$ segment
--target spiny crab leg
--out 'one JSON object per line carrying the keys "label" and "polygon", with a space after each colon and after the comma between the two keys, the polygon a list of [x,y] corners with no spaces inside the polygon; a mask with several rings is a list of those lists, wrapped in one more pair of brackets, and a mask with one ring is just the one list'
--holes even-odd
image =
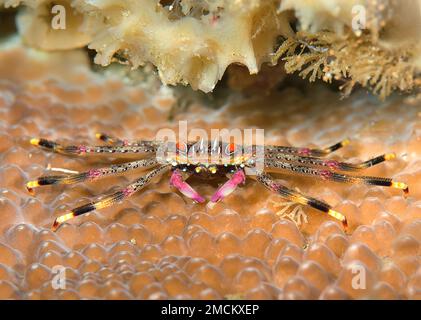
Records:
{"label": "spiny crab leg", "polygon": [[115,175],[127,172],[135,169],[152,167],[158,165],[158,162],[153,158],[149,158],[120,164],[112,165],[111,166],[98,169],[92,169],[88,171],[77,173],[61,175],[54,175],[42,176],[35,180],[27,182],[26,186],[28,191],[33,194],[33,189],[40,186],[52,185],[73,184],[82,182],[87,181],[92,181],[107,177],[108,176]]}
{"label": "spiny crab leg", "polygon": [[333,210],[331,206],[323,201],[304,195],[299,192],[286,187],[277,182],[268,174],[264,173],[257,174],[257,180],[270,190],[280,195],[284,198],[290,201],[300,204],[309,206],[315,209],[325,213],[341,222],[346,231],[349,225],[345,216],[339,212]]}
{"label": "spiny crab leg", "polygon": [[269,145],[265,146],[265,151],[273,153],[296,154],[302,156],[311,156],[322,157],[334,152],[335,151],[346,146],[350,143],[350,139],[345,139],[337,143],[328,147],[321,149],[301,148],[286,146],[281,146]]}
{"label": "spiny crab leg", "polygon": [[52,231],[56,231],[60,225],[67,221],[76,217],[95,210],[99,210],[113,205],[131,196],[135,193],[142,189],[151,182],[153,178],[162,174],[169,170],[170,167],[167,165],[162,165],[136,180],[124,188],[112,194],[107,196],[100,200],[88,203],[73,209],[71,211],[56,218],[52,227]]}
{"label": "spiny crab leg", "polygon": [[301,165],[296,165],[289,163],[277,161],[270,160],[265,163],[266,169],[281,169],[304,175],[316,176],[317,177],[327,181],[331,181],[343,183],[348,183],[372,185],[395,188],[403,191],[405,196],[407,196],[409,192],[409,188],[405,183],[392,180],[391,178],[378,177],[372,176],[361,176],[338,173],[327,169],[323,169],[323,170]]}
{"label": "spiny crab leg", "polygon": [[356,171],[368,168],[387,161],[395,159],[396,155],[392,153],[381,155],[363,162],[353,164],[353,163],[342,162],[335,160],[314,157],[300,156],[295,155],[291,154],[280,154],[282,153],[275,154],[267,153],[265,156],[267,160],[272,161],[282,161],[295,162],[300,164],[304,164],[317,166],[326,167],[332,170],[349,171]]}
{"label": "spiny crab leg", "polygon": [[183,176],[180,170],[177,169],[173,171],[173,172],[170,179],[170,185],[173,186],[179,190],[182,194],[198,203],[202,203],[206,200],[187,183],[183,177]]}
{"label": "spiny crab leg", "polygon": [[76,145],[62,145],[54,141],[47,140],[42,138],[32,138],[30,141],[31,144],[58,153],[70,155],[81,155],[81,156],[89,154],[142,154],[153,153],[156,151],[154,147],[150,146],[145,146],[141,145],[137,146],[98,146]]}
{"label": "spiny crab leg", "polygon": [[243,169],[239,169],[241,170],[236,171],[229,180],[216,191],[211,198],[210,202],[208,203],[208,207],[212,208],[215,204],[223,199],[234,191],[238,185],[243,184],[245,183],[246,177]]}
{"label": "spiny crab leg", "polygon": [[139,147],[141,146],[147,148],[154,148],[156,147],[156,143],[154,141],[144,140],[130,141],[126,139],[121,139],[117,137],[112,136],[105,133],[96,133],[95,135],[97,139],[98,139],[109,144],[116,146],[132,146]]}

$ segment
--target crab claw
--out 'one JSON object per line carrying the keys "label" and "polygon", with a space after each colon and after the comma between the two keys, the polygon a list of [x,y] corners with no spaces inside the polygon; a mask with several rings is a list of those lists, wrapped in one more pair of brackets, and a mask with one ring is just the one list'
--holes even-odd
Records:
{"label": "crab claw", "polygon": [[240,170],[236,171],[230,179],[215,192],[210,201],[207,205],[211,208],[218,202],[233,192],[239,184],[241,184],[245,183],[246,177],[244,172],[241,168]]}
{"label": "crab claw", "polygon": [[171,176],[170,181],[170,185],[173,186],[179,190],[182,194],[198,203],[203,203],[205,200],[199,193],[192,188],[189,184],[185,182],[182,175],[179,170],[174,170]]}

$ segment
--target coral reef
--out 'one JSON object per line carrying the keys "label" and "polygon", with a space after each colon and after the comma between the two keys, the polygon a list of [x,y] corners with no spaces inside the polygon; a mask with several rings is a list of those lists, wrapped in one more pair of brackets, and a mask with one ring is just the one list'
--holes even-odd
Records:
{"label": "coral reef", "polygon": [[[221,79],[228,65],[238,63],[246,65],[251,73],[257,73],[261,64],[269,60],[278,35],[289,35],[291,31],[284,14],[277,13],[276,1],[249,0],[245,1],[174,1],[177,4],[161,5],[159,1],[125,1],[120,3],[95,1],[76,0],[65,2],[68,8],[72,7],[71,27],[65,30],[51,30],[51,18],[45,15],[52,5],[52,1],[29,1],[24,3],[30,6],[25,10],[18,20],[21,32],[28,43],[42,49],[60,49],[64,46],[70,47],[80,47],[82,43],[97,51],[95,62],[102,65],[109,65],[115,56],[128,62],[134,68],[149,62],[156,66],[164,84],[187,84],[207,92],[213,89],[217,81]],[[16,1],[5,5],[17,5],[20,1]]]}
{"label": "coral reef", "polygon": [[[303,1],[281,0],[193,1],[189,0],[163,1],[152,0],[132,1],[105,1],[79,0],[56,1],[38,0],[1,0],[0,4],[9,7],[22,4],[27,7],[19,13],[18,22],[19,30],[26,43],[35,47],[49,50],[74,48],[87,45],[97,52],[95,62],[104,66],[116,61],[129,64],[133,69],[148,63],[155,65],[164,84],[183,84],[207,92],[212,91],[230,64],[240,64],[246,66],[251,74],[256,74],[266,62],[277,62],[273,57],[281,37],[285,42],[281,46],[311,35],[315,43],[323,44],[325,50],[329,52],[329,60],[336,60],[336,64],[318,58],[308,61],[310,69],[315,70],[320,67],[328,69],[327,74],[334,74],[347,79],[348,89],[359,83],[384,97],[397,89],[404,91],[414,89],[414,79],[418,77],[421,69],[421,0],[408,0],[403,3],[395,0],[353,0]],[[53,30],[50,25],[54,15],[51,11],[52,5],[61,5],[70,13],[66,17],[68,26],[63,30]],[[373,52],[379,55],[370,66],[358,63],[360,59],[373,59]],[[396,72],[405,73],[405,80],[398,83]],[[300,69],[301,63],[296,62],[290,71]],[[341,69],[350,66],[350,62],[357,65],[351,70]],[[291,29],[292,24],[300,32],[296,35]],[[335,36],[326,37],[326,32]],[[298,54],[297,59],[303,59],[302,55]]]}
{"label": "coral reef", "polygon": [[[421,207],[421,100],[393,97],[382,103],[356,91],[349,99],[339,101],[336,93],[321,85],[299,88],[290,87],[268,95],[225,104],[217,110],[197,102],[192,103],[187,112],[174,114],[174,121],[166,120],[175,101],[172,91],[158,89],[152,93],[111,73],[105,74],[92,72],[86,52],[79,50],[66,52],[44,53],[22,47],[17,38],[0,46],[0,209],[0,297],[23,299],[135,298],[146,299],[181,298],[216,299],[364,299],[420,299]],[[369,169],[369,174],[395,177],[409,184],[411,192],[407,200],[397,191],[376,187],[309,181],[301,177],[280,176],[288,186],[298,186],[301,191],[328,201],[339,211],[347,213],[350,231],[346,234],[337,222],[307,207],[303,207],[301,225],[279,217],[273,204],[282,200],[252,181],[212,209],[188,201],[169,187],[167,179],[163,179],[121,205],[78,218],[54,232],[49,229],[55,217],[97,195],[110,192],[114,186],[125,184],[138,175],[111,178],[95,183],[39,190],[33,197],[25,190],[25,182],[54,168],[84,170],[101,163],[101,159],[71,158],[33,148],[28,142],[29,137],[42,136],[63,141],[92,142],[96,132],[105,132],[130,139],[153,138],[160,127],[178,130],[177,120],[187,120],[192,128],[264,128],[267,143],[300,146],[325,146],[347,137],[352,139],[351,145],[337,153],[356,162],[384,152],[396,151],[397,159]],[[58,266],[65,267],[66,288],[54,289],[52,283]],[[366,273],[366,287],[355,289],[352,285],[355,268]],[[200,180],[191,183],[208,198],[216,188]]]}
{"label": "coral reef", "polygon": [[300,71],[299,75],[304,78],[308,77],[311,83],[318,79],[322,79],[327,82],[331,83],[333,79],[345,82],[341,87],[345,95],[349,95],[356,84],[369,89],[384,99],[397,89],[404,91],[410,91],[419,86],[418,82],[415,78],[416,68],[413,62],[412,52],[409,48],[405,51],[391,52],[372,45],[370,36],[350,37],[337,37],[334,33],[322,32],[315,34],[310,34],[303,32],[298,32],[296,38],[287,39],[277,51],[274,57],[275,62],[279,57],[285,55],[285,68],[288,73]]}

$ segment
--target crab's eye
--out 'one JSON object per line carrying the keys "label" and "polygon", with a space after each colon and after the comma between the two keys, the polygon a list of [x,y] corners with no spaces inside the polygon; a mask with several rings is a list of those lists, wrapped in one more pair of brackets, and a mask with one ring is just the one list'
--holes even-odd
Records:
{"label": "crab's eye", "polygon": [[177,142],[176,145],[177,152],[182,153],[186,153],[187,149],[187,147],[186,143],[182,142]]}
{"label": "crab's eye", "polygon": [[227,144],[227,145],[225,149],[225,153],[229,155],[231,155],[235,153],[236,149],[236,147],[234,143],[231,143]]}

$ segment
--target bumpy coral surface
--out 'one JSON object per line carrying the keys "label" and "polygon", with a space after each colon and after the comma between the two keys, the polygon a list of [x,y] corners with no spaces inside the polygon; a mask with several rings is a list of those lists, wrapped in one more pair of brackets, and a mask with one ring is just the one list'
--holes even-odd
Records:
{"label": "bumpy coral surface", "polygon": [[[290,88],[269,96],[225,105],[222,109],[214,110],[198,103],[192,105],[186,113],[176,114],[174,121],[168,121],[169,109],[175,100],[164,90],[151,94],[138,87],[126,84],[116,77],[95,74],[90,70],[88,60],[82,52],[43,54],[21,49],[19,44],[1,48],[0,81],[0,297],[24,299],[133,298],[150,299],[169,298],[327,299],[372,298],[421,299],[420,243],[421,239],[421,103],[397,97],[381,104],[376,100],[357,94],[346,100],[338,101],[338,93],[316,86],[304,91]],[[177,120],[188,120],[189,128],[264,128],[267,142],[299,146],[325,146],[349,136],[352,144],[335,155],[355,161],[393,150],[398,159],[369,169],[368,174],[395,177],[409,184],[411,193],[406,200],[399,191],[375,187],[327,183],[305,178],[279,176],[288,185],[327,201],[348,217],[350,228],[347,234],[336,221],[306,207],[302,208],[308,223],[298,226],[290,220],[280,218],[276,213],[282,200],[252,180],[213,209],[192,203],[170,188],[166,177],[120,205],[74,219],[54,233],[50,229],[54,218],[69,209],[125,183],[141,174],[107,179],[102,182],[55,188],[39,188],[33,197],[25,189],[25,181],[49,172],[49,168],[86,169],[103,164],[105,160],[100,158],[70,158],[36,149],[27,142],[30,137],[39,136],[66,141],[94,142],[95,132],[105,132],[125,138],[153,138],[159,128],[179,129]],[[217,184],[193,179],[192,184],[204,195],[209,198]],[[66,287],[55,289],[52,284],[58,266],[65,266]],[[356,271],[365,275],[364,286],[353,287]]]}

